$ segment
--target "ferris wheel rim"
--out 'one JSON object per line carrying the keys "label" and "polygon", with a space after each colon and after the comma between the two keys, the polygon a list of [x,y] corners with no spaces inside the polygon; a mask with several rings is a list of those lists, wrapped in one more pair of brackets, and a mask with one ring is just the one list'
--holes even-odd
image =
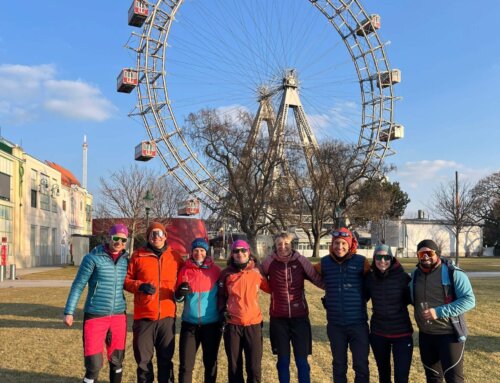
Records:
{"label": "ferris wheel rim", "polygon": [[[170,174],[190,193],[205,195],[200,200],[208,206],[217,204],[219,197],[204,185],[210,182],[216,182],[222,190],[227,190],[211,173],[199,159],[187,142],[177,120],[169,98],[169,88],[166,76],[166,71],[168,40],[173,21],[184,0],[159,0],[152,7],[152,11],[145,24],[137,46],[137,70],[142,74],[137,91],[138,103],[131,115],[141,115],[150,140],[165,143],[166,154],[159,147],[158,154]],[[359,36],[355,32],[363,21],[368,20],[371,16],[364,8],[359,0],[344,1],[324,0],[309,0],[329,21],[344,43],[354,65],[360,88],[361,104],[361,123],[357,147],[358,152],[364,154],[363,160],[359,161],[359,166],[366,166],[373,158],[378,167],[382,164],[384,157],[393,153],[390,147],[390,141],[383,142],[379,141],[379,134],[384,127],[394,127],[394,106],[395,98],[392,81],[388,87],[376,86],[378,80],[380,85],[382,73],[391,71],[384,45],[376,30],[372,33]],[[171,140],[173,136],[181,142],[188,155],[184,159]],[[165,119],[170,121],[171,130],[166,129]],[[167,114],[161,115],[162,110],[167,110]],[[159,78],[161,85],[157,86]]]}

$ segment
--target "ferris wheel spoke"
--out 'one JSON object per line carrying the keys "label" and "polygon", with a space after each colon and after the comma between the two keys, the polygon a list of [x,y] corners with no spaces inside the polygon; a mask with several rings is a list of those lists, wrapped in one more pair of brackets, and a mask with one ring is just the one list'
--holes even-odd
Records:
{"label": "ferris wheel spoke", "polygon": [[[287,122],[299,132],[295,140],[305,139],[304,147],[316,141],[315,135],[322,140],[337,139],[357,145],[359,156],[357,164],[362,168],[372,157],[379,165],[387,154],[391,154],[390,141],[395,134],[393,85],[399,81],[399,74],[390,69],[383,43],[378,35],[379,19],[365,11],[359,0],[320,0],[316,1],[252,0],[239,1],[231,0],[164,0],[152,5],[142,31],[130,39],[129,48],[137,53],[137,69],[140,73],[137,91],[138,103],[131,115],[141,117],[149,136],[158,143],[159,156],[169,172],[188,190],[198,194],[208,204],[216,204],[219,197],[212,190],[225,190],[217,177],[207,169],[204,159],[192,149],[193,145],[184,134],[182,124],[188,114],[207,108],[234,114],[240,109],[256,114],[260,92],[269,92],[276,114],[285,91],[296,93],[302,102],[291,106],[301,121],[289,118]],[[298,87],[296,91],[285,84],[292,72]]]}

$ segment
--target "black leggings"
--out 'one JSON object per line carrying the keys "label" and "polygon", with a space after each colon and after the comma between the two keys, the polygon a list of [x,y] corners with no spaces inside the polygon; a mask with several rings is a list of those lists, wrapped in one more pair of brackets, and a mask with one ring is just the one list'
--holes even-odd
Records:
{"label": "black leggings", "polygon": [[463,358],[465,342],[457,342],[457,336],[453,334],[447,335],[432,335],[419,332],[419,338],[420,356],[425,369],[426,377],[428,383],[435,383],[442,382],[444,376],[446,383],[464,382],[463,365]]}
{"label": "black leggings", "polygon": [[228,360],[228,383],[245,383],[243,372],[243,351],[245,355],[245,361],[247,376],[246,383],[261,383],[261,363],[263,351],[262,323],[253,325],[243,326],[231,324],[226,325],[225,330],[223,335],[226,353]]}
{"label": "black leggings", "polygon": [[379,383],[391,383],[391,355],[392,353],[394,368],[394,383],[408,383],[409,375],[412,360],[413,348],[413,339],[411,335],[395,338],[389,338],[374,334],[370,334],[370,342],[377,365],[379,376]]}
{"label": "black leggings", "polygon": [[217,378],[217,359],[219,346],[222,335],[219,322],[201,325],[194,324],[183,321],[181,324],[179,347],[179,357],[180,361],[179,370],[179,383],[191,383],[197,350],[201,344],[203,353],[204,375],[204,383],[215,383]]}

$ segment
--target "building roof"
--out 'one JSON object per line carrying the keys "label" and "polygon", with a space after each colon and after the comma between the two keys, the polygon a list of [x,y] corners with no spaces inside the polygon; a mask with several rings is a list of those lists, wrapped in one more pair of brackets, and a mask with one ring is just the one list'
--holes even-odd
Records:
{"label": "building roof", "polygon": [[62,184],[69,187],[72,185],[82,186],[78,180],[73,174],[72,172],[53,162],[47,161],[46,162],[47,164],[54,169],[60,172],[61,174],[61,180]]}

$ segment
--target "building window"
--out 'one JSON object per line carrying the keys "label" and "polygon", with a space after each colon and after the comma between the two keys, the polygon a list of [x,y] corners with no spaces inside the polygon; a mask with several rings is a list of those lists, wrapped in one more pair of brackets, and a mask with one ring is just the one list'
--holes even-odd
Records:
{"label": "building window", "polygon": [[40,208],[43,210],[50,211],[50,202],[49,183],[49,179],[46,175],[42,174],[41,173],[40,186]]}
{"label": "building window", "polygon": [[32,169],[31,168],[31,172],[30,181],[31,189],[37,190],[38,186],[37,181],[38,177],[38,173],[36,170]]}
{"label": "building window", "polygon": [[91,221],[92,217],[91,205],[87,204],[86,207],[86,221],[89,222]]}
{"label": "building window", "polygon": [[[30,250],[32,256],[38,257],[39,255],[38,250],[36,246],[36,236],[37,226],[35,225],[31,225],[30,240]],[[38,265],[36,261],[35,264],[36,267]]]}
{"label": "building window", "polygon": [[56,244],[57,230],[54,228],[52,228],[51,239],[51,249],[53,260],[55,260],[56,256]]}
{"label": "building window", "polygon": [[0,172],[0,199],[4,200],[9,201],[11,200],[10,196],[11,184],[11,179],[10,175]]}
{"label": "building window", "polygon": [[58,209],[56,208],[58,207],[57,202],[57,196],[59,195],[59,191],[56,179],[52,179],[52,185],[50,193],[51,197],[51,211],[55,213],[57,213]]}
{"label": "building window", "polygon": [[32,189],[31,192],[31,207],[36,208],[37,208],[37,191]]}
{"label": "building window", "polygon": [[65,211],[66,211],[66,202],[64,199],[62,202],[62,210]]}

